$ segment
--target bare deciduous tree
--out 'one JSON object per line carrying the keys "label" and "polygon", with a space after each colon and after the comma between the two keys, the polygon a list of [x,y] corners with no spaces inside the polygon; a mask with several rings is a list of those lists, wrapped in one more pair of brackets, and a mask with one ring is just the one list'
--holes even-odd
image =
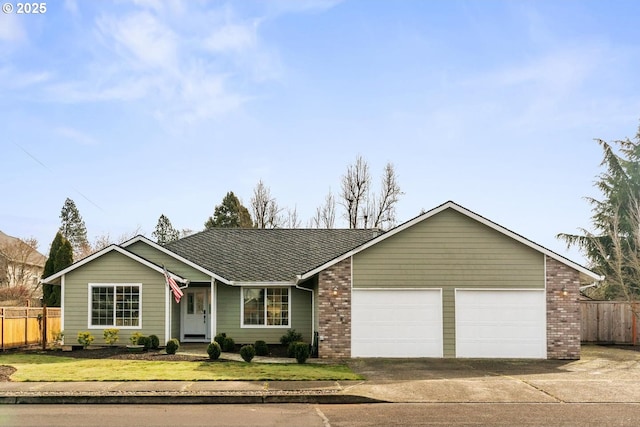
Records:
{"label": "bare deciduous tree", "polygon": [[403,194],[398,183],[397,178],[393,164],[387,163],[385,167],[383,176],[381,182],[380,194],[377,196],[374,194],[369,197],[367,205],[366,214],[364,221],[366,229],[371,223],[371,227],[386,229],[392,227],[396,224],[395,207],[399,199],[399,196]]}
{"label": "bare deciduous tree", "polygon": [[3,290],[2,295],[2,299],[20,299],[19,303],[24,304],[31,299],[40,296],[39,281],[43,271],[46,258],[36,250],[38,243],[35,238],[19,239],[0,233],[0,287]]}
{"label": "bare deciduous tree", "polygon": [[393,164],[387,163],[384,169],[379,195],[371,191],[370,177],[368,163],[359,155],[355,163],[348,166],[347,172],[342,178],[341,204],[346,208],[345,217],[349,223],[349,228],[366,227],[375,227],[385,229],[395,225],[396,221],[395,208],[400,196],[403,194],[398,183],[397,176]]}
{"label": "bare deciduous tree", "polygon": [[348,165],[346,174],[342,176],[341,185],[341,204],[346,208],[345,217],[349,224],[349,228],[357,228],[359,224],[362,211],[366,205],[366,199],[370,184],[369,164],[359,155],[358,155],[354,164]]}
{"label": "bare deciduous tree", "polygon": [[287,215],[284,226],[287,228],[300,228],[301,224],[300,218],[299,218],[296,205],[293,209],[287,209]]}
{"label": "bare deciduous tree", "polygon": [[279,207],[275,198],[271,196],[270,189],[260,180],[254,189],[253,195],[250,202],[253,213],[256,228],[275,228],[281,225],[282,219],[280,216],[282,209]]}

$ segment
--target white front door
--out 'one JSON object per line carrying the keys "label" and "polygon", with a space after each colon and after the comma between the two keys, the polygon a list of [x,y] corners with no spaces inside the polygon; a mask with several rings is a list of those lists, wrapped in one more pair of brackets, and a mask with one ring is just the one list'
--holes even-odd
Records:
{"label": "white front door", "polygon": [[188,288],[184,290],[184,304],[182,304],[182,341],[206,341],[208,337],[207,335],[209,322],[209,300],[208,295],[210,291],[206,288]]}

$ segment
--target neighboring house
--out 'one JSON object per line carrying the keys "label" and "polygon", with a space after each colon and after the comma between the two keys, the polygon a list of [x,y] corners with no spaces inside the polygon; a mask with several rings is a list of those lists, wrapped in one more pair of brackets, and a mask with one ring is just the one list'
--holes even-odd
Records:
{"label": "neighboring house", "polygon": [[[297,329],[309,343],[317,332],[320,358],[377,357],[507,357],[567,359],[580,358],[580,332],[579,285],[601,280],[599,275],[453,202],[447,202],[383,234],[370,230],[284,229],[210,229],[161,247],[141,235],[118,246],[110,246],[43,280],[62,286],[63,328],[67,337],[75,337],[78,331],[92,330],[99,344],[103,328],[118,327],[125,343],[130,333],[157,334],[162,342],[174,336],[182,341],[208,342],[221,331],[243,344],[263,340],[274,344],[290,329]],[[163,265],[183,288],[184,298],[176,304],[163,276]]]}
{"label": "neighboring house", "polygon": [[10,302],[22,305],[34,300],[38,300],[41,296],[41,289],[38,285],[43,272],[46,260],[45,256],[41,254],[33,247],[22,240],[8,235],[0,231],[0,299],[4,305]]}

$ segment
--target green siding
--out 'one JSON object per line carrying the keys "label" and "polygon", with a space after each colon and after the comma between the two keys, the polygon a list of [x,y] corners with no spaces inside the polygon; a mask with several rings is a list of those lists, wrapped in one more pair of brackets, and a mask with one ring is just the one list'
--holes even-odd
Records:
{"label": "green siding", "polygon": [[162,252],[142,241],[139,241],[125,248],[127,250],[148,260],[157,265],[165,265],[165,267],[173,273],[179,275],[192,281],[193,282],[208,282],[211,280],[211,276],[205,274],[194,268],[189,266]]}
{"label": "green siding", "polygon": [[412,288],[416,287],[433,288],[443,288],[443,325],[444,357],[455,357],[455,288],[511,288],[544,289],[544,255],[537,251],[487,226],[452,209],[447,209],[353,256],[353,288]]}
{"label": "green siding", "polygon": [[165,335],[165,281],[163,275],[118,252],[112,251],[66,274],[64,288],[64,323],[65,343],[69,345],[77,344],[76,338],[79,331],[90,331],[95,338],[94,344],[104,344],[103,332],[108,326],[90,329],[88,317],[88,283],[101,284],[138,283],[142,284],[141,291],[142,306],[141,317],[142,329],[120,329],[118,345],[125,345],[129,343],[129,338],[132,333],[139,332],[145,335],[156,334],[162,343],[166,342]]}
{"label": "green siding", "polygon": [[[263,340],[270,344],[279,344],[280,337],[288,332],[289,328],[271,328],[267,327],[257,328],[242,328],[240,316],[241,288],[217,283],[217,324],[216,333],[224,332],[239,344],[253,343],[258,340]],[[312,332],[312,315],[311,292],[298,289],[292,287],[290,292],[291,298],[291,311],[290,315],[291,327],[303,335],[303,339],[307,342],[311,342]]]}

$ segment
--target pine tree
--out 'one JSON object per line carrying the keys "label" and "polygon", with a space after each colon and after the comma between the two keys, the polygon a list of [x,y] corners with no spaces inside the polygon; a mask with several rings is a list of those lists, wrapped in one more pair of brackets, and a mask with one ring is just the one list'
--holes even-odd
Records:
{"label": "pine tree", "polygon": [[[58,231],[51,245],[49,256],[44,266],[43,278],[50,276],[62,270],[72,264],[73,260],[73,251],[70,242],[64,238],[62,234]],[[59,285],[43,284],[43,298],[45,305],[58,308],[61,304],[61,289]]]}
{"label": "pine tree", "polygon": [[566,241],[568,246],[576,245],[582,250],[591,263],[591,268],[606,277],[603,295],[607,300],[624,296],[633,300],[640,295],[640,279],[637,271],[640,254],[638,245],[640,196],[640,128],[634,142],[628,139],[615,142],[616,150],[613,145],[602,140],[597,140],[605,153],[601,165],[607,170],[600,174],[595,184],[603,196],[602,200],[587,198],[592,207],[592,224],[594,233],[581,228],[581,235],[561,234],[558,237]]}
{"label": "pine tree", "polygon": [[205,223],[205,229],[216,228],[214,227],[233,228],[253,228],[253,222],[250,214],[248,210],[232,192],[228,192],[223,199],[222,203],[215,207],[213,216],[208,219]]}
{"label": "pine tree", "polygon": [[65,239],[66,239],[71,243],[73,250],[74,258],[78,259],[86,255],[89,251],[90,246],[88,240],[86,227],[84,221],[72,199],[67,198],[62,208],[60,216],[61,224],[59,231]]}
{"label": "pine tree", "polygon": [[178,240],[180,235],[179,231],[175,229],[169,219],[163,213],[159,218],[154,232],[152,234],[158,244],[163,245],[167,244],[174,241]]}

